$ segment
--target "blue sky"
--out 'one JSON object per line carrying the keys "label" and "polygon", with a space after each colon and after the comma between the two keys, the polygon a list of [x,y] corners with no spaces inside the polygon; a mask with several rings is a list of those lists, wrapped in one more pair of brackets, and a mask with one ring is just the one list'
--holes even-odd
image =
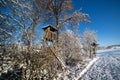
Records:
{"label": "blue sky", "polygon": [[[73,11],[75,10],[79,10],[77,9],[82,8],[82,12],[84,13],[88,13],[90,15],[90,19],[92,23],[90,24],[81,23],[80,26],[79,30],[80,32],[80,36],[82,32],[87,28],[92,29],[90,30],[95,30],[97,33],[98,42],[100,45],[101,46],[105,46],[117,44],[120,44],[120,0],[73,0],[73,4],[74,8]],[[0,10],[5,11],[3,12],[8,12],[8,11],[2,8],[0,8]],[[41,28],[40,28],[38,32],[43,32]]]}
{"label": "blue sky", "polygon": [[97,42],[101,45],[99,46],[105,46],[117,44],[120,44],[120,0],[73,0],[74,10],[76,10],[80,8],[80,7],[82,8],[82,12],[87,13],[90,15],[90,19],[92,23],[90,24],[86,24],[82,23],[80,26],[79,30],[82,32],[83,32],[85,28],[87,28],[97,31],[97,37],[99,41]]}

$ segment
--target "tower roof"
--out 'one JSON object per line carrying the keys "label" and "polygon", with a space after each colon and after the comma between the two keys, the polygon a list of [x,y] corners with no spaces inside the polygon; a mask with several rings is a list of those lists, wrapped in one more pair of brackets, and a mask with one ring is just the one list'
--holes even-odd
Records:
{"label": "tower roof", "polygon": [[45,30],[50,27],[50,30],[53,31],[58,31],[56,28],[50,25],[47,26],[41,29]]}

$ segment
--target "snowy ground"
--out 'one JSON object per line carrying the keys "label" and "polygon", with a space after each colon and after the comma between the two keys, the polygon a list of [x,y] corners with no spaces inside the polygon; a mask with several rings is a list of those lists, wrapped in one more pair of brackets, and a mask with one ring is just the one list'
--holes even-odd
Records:
{"label": "snowy ground", "polygon": [[119,49],[115,50],[111,50],[101,51],[102,52],[99,51],[97,55],[98,57],[99,55],[99,58],[94,64],[86,73],[85,75],[84,73],[84,76],[78,80],[120,80],[120,49],[118,50]]}
{"label": "snowy ground", "polygon": [[82,71],[82,73],[81,71],[75,79],[76,80],[77,80],[83,76],[92,66],[99,58],[100,57],[97,57],[95,58],[91,61],[89,63]]}

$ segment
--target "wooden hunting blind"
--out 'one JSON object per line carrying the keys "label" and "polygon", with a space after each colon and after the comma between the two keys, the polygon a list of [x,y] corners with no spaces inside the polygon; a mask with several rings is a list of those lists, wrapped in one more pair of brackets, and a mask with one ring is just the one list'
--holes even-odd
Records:
{"label": "wooden hunting blind", "polygon": [[[57,34],[58,30],[54,27],[50,25],[47,26],[41,29],[45,30],[44,31],[44,35],[43,38],[45,41],[49,41],[54,42],[52,41],[57,40]],[[60,57],[61,56],[56,55],[58,54],[58,51],[56,51],[55,47],[51,46],[47,46],[50,47],[46,50],[50,49],[54,55],[64,68],[65,68],[65,66]],[[56,52],[57,52],[57,53],[56,54]]]}
{"label": "wooden hunting blind", "polygon": [[45,30],[44,31],[44,34],[43,39],[47,41],[52,41],[56,40],[57,36],[57,29],[54,27],[50,25],[47,26],[41,29]]}

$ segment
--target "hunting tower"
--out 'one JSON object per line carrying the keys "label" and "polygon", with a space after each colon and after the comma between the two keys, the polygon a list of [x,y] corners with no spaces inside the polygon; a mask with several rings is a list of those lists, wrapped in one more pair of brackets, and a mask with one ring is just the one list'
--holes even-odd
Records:
{"label": "hunting tower", "polygon": [[43,39],[47,41],[51,41],[52,42],[57,39],[57,29],[54,27],[50,25],[47,26],[41,29],[45,30],[44,31],[44,34]]}
{"label": "hunting tower", "polygon": [[[50,25],[47,26],[41,29],[45,30],[44,31],[44,34],[43,39],[46,41],[55,42],[53,41],[57,40],[57,34],[58,30],[54,27]],[[52,46],[48,46],[48,50],[49,48],[51,50],[53,54],[61,64],[64,69],[65,67],[65,66],[63,62],[62,61],[61,57],[56,54],[59,54],[56,48]]]}

